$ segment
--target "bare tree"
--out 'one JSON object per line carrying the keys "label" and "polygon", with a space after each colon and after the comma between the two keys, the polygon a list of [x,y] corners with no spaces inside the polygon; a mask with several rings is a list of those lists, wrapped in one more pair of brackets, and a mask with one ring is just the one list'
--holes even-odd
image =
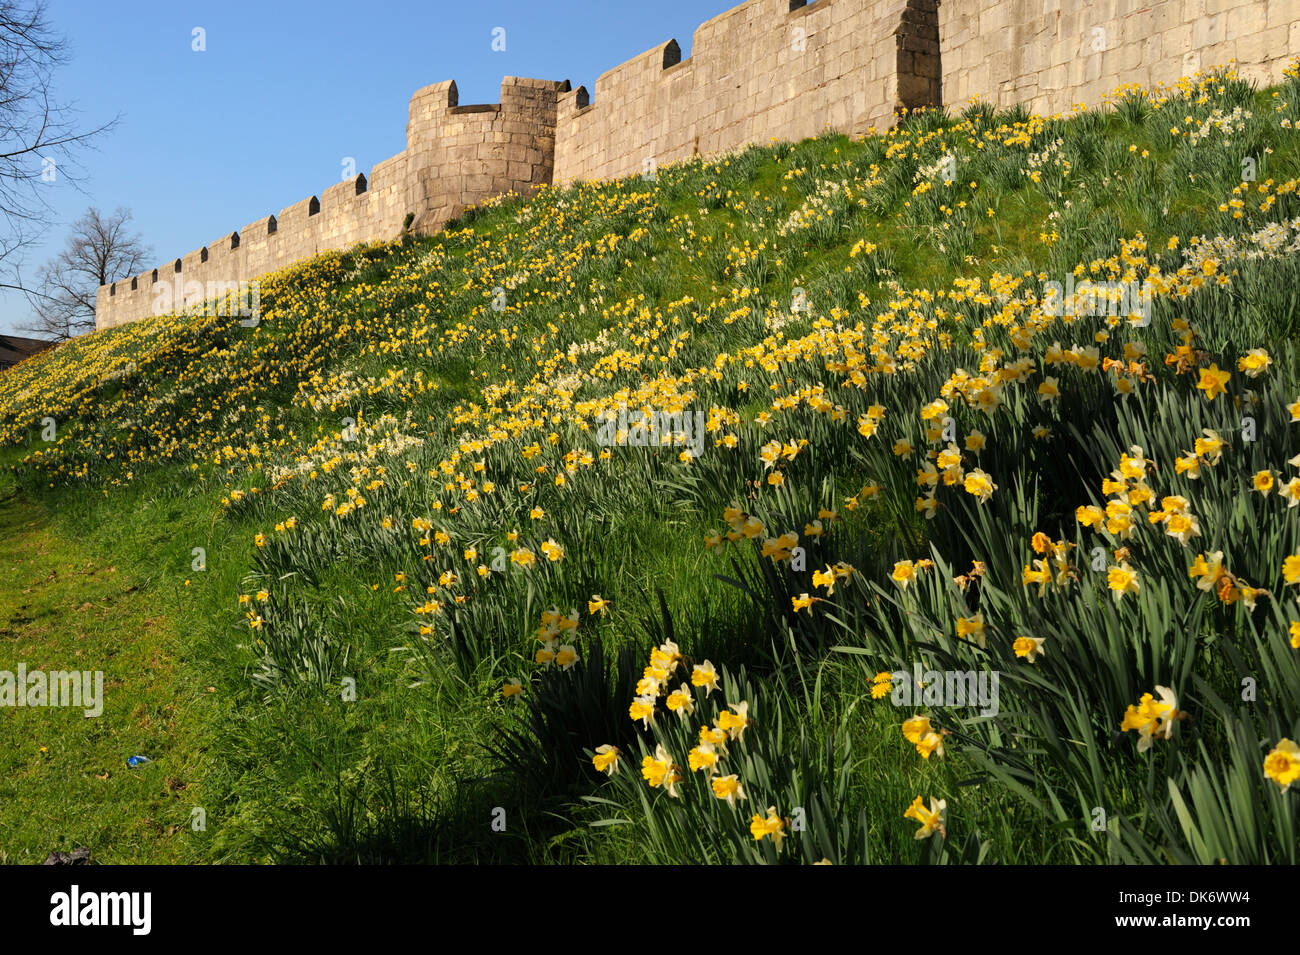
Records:
{"label": "bare tree", "polygon": [[[116,125],[116,119],[90,130],[78,130],[71,105],[54,100],[51,81],[55,69],[67,61],[66,41],[50,29],[45,1],[0,0],[0,215],[4,221],[0,233],[0,263],[34,240],[51,219],[51,208],[46,197],[52,183],[76,184],[80,178],[73,160],[74,147],[87,145],[92,138]],[[0,286],[26,290],[11,259],[12,282],[0,282]]]}
{"label": "bare tree", "polygon": [[127,232],[132,213],[120,207],[111,216],[105,216],[92,206],[73,226],[64,250],[39,270],[39,290],[32,294],[34,317],[19,329],[53,340],[64,340],[93,329],[98,287],[140,271],[145,260],[151,253],[138,234],[133,235]]}

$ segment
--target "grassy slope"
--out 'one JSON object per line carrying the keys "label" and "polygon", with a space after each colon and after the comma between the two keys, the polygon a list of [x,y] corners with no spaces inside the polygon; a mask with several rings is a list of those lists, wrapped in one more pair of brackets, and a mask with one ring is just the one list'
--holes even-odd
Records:
{"label": "grassy slope", "polygon": [[[201,805],[193,686],[185,682],[177,627],[184,602],[149,585],[129,564],[130,556],[92,546],[50,516],[42,505],[18,498],[11,490],[0,504],[0,623],[0,670],[14,671],[20,661],[30,670],[104,669],[104,713],[88,719],[83,710],[26,708],[6,711],[0,723],[0,840],[6,862],[41,862],[50,851],[88,847],[94,860],[105,863],[185,861],[196,857],[188,838],[191,806]],[[136,770],[126,766],[131,755],[148,755],[154,762]]]}
{"label": "grassy slope", "polygon": [[[115,745],[157,742],[129,735],[137,714],[216,686],[205,706],[186,704],[184,733],[149,772],[194,784],[196,738],[210,746],[202,769],[210,831],[153,858],[380,860],[623,860],[646,852],[634,804],[620,808],[631,827],[593,830],[583,825],[610,810],[572,803],[592,782],[563,764],[571,748],[594,747],[604,726],[533,740],[517,752],[501,741],[517,715],[498,698],[502,679],[526,672],[536,617],[547,605],[580,606],[596,591],[614,599],[614,610],[582,632],[641,655],[648,639],[671,624],[687,652],[753,670],[816,742],[847,741],[851,754],[843,803],[863,807],[876,859],[927,858],[896,820],[916,791],[950,791],[950,811],[976,820],[1002,860],[1069,859],[1074,836],[995,786],[954,786],[971,768],[956,760],[922,763],[897,742],[897,715],[866,700],[862,691],[882,661],[842,654],[783,657],[787,632],[762,617],[740,591],[714,576],[734,572],[700,550],[700,538],[738,489],[692,485],[689,476],[624,467],[570,501],[525,493],[456,537],[486,550],[540,502],[548,513],[537,529],[563,541],[576,568],[479,603],[466,625],[478,644],[449,654],[420,649],[410,598],[427,580],[416,548],[393,535],[324,531],[318,546],[294,542],[285,553],[260,554],[250,539],[290,515],[308,523],[326,488],[294,483],[271,503],[264,464],[339,428],[342,416],[408,411],[430,438],[410,473],[373,495],[403,525],[444,492],[435,467],[457,440],[445,419],[491,385],[552,377],[564,364],[543,365],[545,356],[621,322],[630,343],[659,357],[679,327],[694,334],[665,367],[677,372],[766,337],[762,323],[728,320],[729,306],[784,301],[793,287],[807,288],[824,316],[832,306],[856,317],[864,294],[874,310],[897,294],[849,253],[859,238],[877,242],[899,288],[944,288],[957,275],[1063,267],[1115,252],[1119,237],[1143,231],[1154,246],[1220,225],[1223,170],[1212,187],[1186,181],[1183,157],[1149,114],[1123,112],[1072,121],[1084,151],[1065,186],[1081,211],[1049,223],[1056,196],[1022,178],[1024,152],[971,168],[981,183],[944,203],[909,196],[915,163],[898,162],[881,144],[835,137],[662,172],[649,202],[637,180],[586,198],[579,224],[560,225],[555,196],[531,205],[550,218],[539,229],[520,217],[530,206],[510,202],[474,216],[471,231],[353,257],[326,257],[267,297],[278,314],[254,335],[198,327],[164,349],[123,332],[87,343],[81,365],[101,373],[136,355],[182,381],[178,356],[189,354],[231,374],[195,399],[173,399],[188,415],[210,408],[235,416],[210,444],[173,457],[204,461],[202,470],[145,455],[118,470],[103,457],[139,446],[100,431],[77,458],[96,472],[90,484],[59,493],[44,539],[69,551],[56,562],[65,567],[108,553],[118,565],[146,568],[96,656],[118,667],[109,650],[193,661],[161,687],[126,684],[114,694],[133,714],[114,716]],[[323,660],[313,672],[292,647],[269,653],[280,670],[306,667],[304,679],[266,678],[267,660],[233,599],[263,587],[272,592],[272,628],[312,636]],[[437,391],[366,389],[314,409],[289,401],[308,370],[380,376],[391,368],[420,371]],[[790,241],[777,240],[776,227],[815,189],[819,171],[870,182],[865,209],[845,208]],[[920,521],[893,526],[883,508],[865,508],[845,526],[865,565],[906,547]],[[96,393],[93,420],[140,420],[139,402],[167,394],[141,374]],[[629,251],[589,250],[556,303],[545,296],[550,251],[619,234]],[[820,466],[823,504],[840,502],[869,476],[858,461],[832,460]],[[729,402],[748,419],[768,406],[766,382],[755,368]],[[7,436],[11,460],[40,447],[32,407]],[[93,817],[122,828],[142,814],[162,817],[162,805],[136,802]],[[1298,170],[1294,144],[1274,142],[1269,173],[1279,179]],[[509,311],[498,321],[481,303],[497,283],[511,287]],[[39,833],[0,842],[9,856],[41,851]],[[173,643],[156,645],[144,621],[157,615],[172,622]],[[933,125],[921,119],[908,133],[934,159]],[[24,660],[60,649],[58,633],[20,649]],[[75,762],[107,766],[117,756],[87,745]],[[775,250],[740,262],[739,243],[765,241]],[[626,686],[612,693],[612,719],[625,722]],[[509,280],[525,261],[533,277],[517,295]],[[208,548],[208,571],[188,569],[195,546]],[[129,855],[133,840],[105,839],[103,852]],[[252,494],[246,506],[220,506],[232,488]],[[525,476],[489,453],[492,474]],[[506,832],[489,827],[495,807],[506,809]],[[610,384],[636,384],[641,374],[621,369]],[[419,294],[436,287],[444,300],[430,309]],[[809,319],[795,316],[787,337],[808,331]],[[235,450],[212,468],[213,451],[228,442]],[[344,679],[356,680],[357,700],[344,701]],[[44,479],[24,465],[29,494]],[[1020,122],[1002,117],[999,142]],[[1039,241],[1059,226],[1060,242]],[[666,623],[654,591],[664,590]],[[474,334],[454,334],[463,319]]]}

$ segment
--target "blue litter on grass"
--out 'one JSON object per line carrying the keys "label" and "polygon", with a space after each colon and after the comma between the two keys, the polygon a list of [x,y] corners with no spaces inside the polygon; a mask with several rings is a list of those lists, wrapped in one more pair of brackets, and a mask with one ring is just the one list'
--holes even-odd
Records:
{"label": "blue litter on grass", "polygon": [[129,768],[135,768],[152,761],[148,757],[136,755],[128,758],[126,762]]}

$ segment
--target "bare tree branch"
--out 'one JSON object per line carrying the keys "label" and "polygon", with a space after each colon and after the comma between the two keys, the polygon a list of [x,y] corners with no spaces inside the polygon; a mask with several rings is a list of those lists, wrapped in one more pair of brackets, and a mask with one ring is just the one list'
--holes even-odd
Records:
{"label": "bare tree branch", "polygon": [[64,340],[93,329],[98,288],[140,271],[150,251],[139,236],[128,233],[131,212],[121,207],[108,217],[92,206],[73,226],[62,252],[41,268],[39,290],[26,290],[34,310],[34,318],[18,329],[56,340]]}
{"label": "bare tree branch", "polygon": [[81,176],[75,161],[76,152],[116,125],[118,118],[84,131],[74,120],[75,112],[71,104],[59,102],[53,95],[52,80],[55,69],[69,59],[65,39],[50,28],[45,0],[0,0],[0,231],[0,262],[13,272],[12,280],[3,285],[29,291],[17,273],[16,253],[34,241],[52,220],[49,191],[54,183],[78,186]]}

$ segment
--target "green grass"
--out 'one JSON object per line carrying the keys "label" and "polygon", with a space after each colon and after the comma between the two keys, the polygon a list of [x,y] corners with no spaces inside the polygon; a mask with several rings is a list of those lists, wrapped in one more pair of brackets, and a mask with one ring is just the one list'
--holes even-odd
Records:
{"label": "green grass", "polygon": [[[326,862],[774,862],[746,830],[750,813],[802,806],[820,821],[800,846],[802,862],[1045,862],[1201,859],[1210,840],[1188,832],[1164,780],[1115,729],[1126,705],[1209,646],[1181,698],[1194,700],[1197,738],[1158,763],[1201,819],[1222,822],[1213,787],[1230,788],[1236,814],[1275,820],[1278,849],[1242,830],[1216,834],[1218,850],[1241,862],[1294,852],[1280,802],[1257,788],[1257,748],[1291,731],[1290,668],[1271,629],[1155,587],[1113,611],[1110,596],[1029,602],[1018,578],[1034,530],[1072,537],[1073,517],[1128,445],[1140,441],[1165,464],[1159,480],[1196,498],[1210,547],[1238,548],[1247,498],[1211,476],[1190,489],[1168,464],[1206,427],[1236,428],[1173,373],[1131,402],[1069,368],[1058,408],[1009,388],[1011,411],[987,422],[952,398],[961,433],[978,424],[990,437],[982,459],[1002,490],[984,510],[955,495],[935,522],[916,515],[915,466],[890,454],[895,438],[919,440],[917,414],[956,368],[978,369],[973,330],[1013,358],[999,300],[952,297],[954,280],[1105,270],[1123,238],[1146,236],[1150,261],[1175,271],[1170,234],[1239,237],[1268,220],[1218,211],[1238,183],[1240,144],[1175,142],[1157,111],[1131,106],[1060,122],[972,111],[960,136],[953,117],[912,116],[890,137],[858,142],[834,135],[660,169],[657,180],[594,184],[474,209],[442,235],[324,256],[267,280],[261,328],[152,320],[88,338],[0,376],[0,459],[23,490],[1,505],[0,567],[17,569],[0,594],[5,656],[51,667],[89,658],[109,673],[109,709],[98,721],[54,711],[5,714],[0,853],[19,861],[82,843],[101,861]],[[692,773],[682,802],[643,785],[639,757],[665,742],[682,762],[696,727],[666,714],[646,733],[626,713],[651,647],[671,638],[693,663],[711,659],[727,678],[726,700],[749,699],[756,723],[735,756],[751,795],[741,812],[719,804]],[[568,449],[595,449],[578,403],[650,383],[662,374],[743,418],[737,447],[680,467],[672,454],[624,450],[554,486]],[[1146,339],[1154,365],[1173,347],[1170,319],[1188,317],[1221,364],[1265,344],[1278,362],[1265,397],[1276,404],[1296,380],[1290,341],[1300,320],[1293,257],[1242,265],[1233,286],[1162,304]],[[899,733],[905,713],[869,695],[874,674],[916,661],[1014,672],[1000,720],[935,713],[951,734],[948,758],[922,760]],[[827,323],[845,334],[878,320],[893,348],[914,314],[937,329],[910,370],[851,388],[820,358],[763,366],[763,356]],[[776,533],[803,529],[822,507],[842,511],[800,571],[739,546],[714,554],[701,541],[736,501]],[[1228,82],[1178,116],[1249,103],[1257,113],[1242,141],[1271,148],[1259,179],[1300,176],[1300,146],[1280,128],[1269,96]],[[365,426],[386,412],[417,443],[365,462],[345,443],[277,487],[271,475],[353,419]],[[951,639],[952,619],[980,609],[1004,628],[1050,629],[1053,647],[1038,668]],[[580,610],[575,669],[545,672],[533,663],[539,618],[549,608]],[[1285,522],[1257,519],[1235,569],[1267,587],[1292,542]],[[549,537],[564,543],[565,561],[479,578],[473,569],[516,530],[534,551]],[[902,812],[919,792],[947,798],[949,839],[916,841]],[[816,590],[810,573],[842,559],[861,573],[809,613],[791,612],[791,598]],[[838,425],[805,404],[753,425],[776,397],[817,383],[846,414]],[[1235,712],[1220,700],[1244,673],[1271,668],[1270,708]],[[765,487],[761,444],[808,438],[782,489]],[[894,560],[932,556],[951,565],[902,597],[888,581]],[[1290,455],[1283,428],[1237,459],[1245,475]],[[329,377],[399,372],[439,388],[342,387]],[[915,173],[955,150],[957,181],[917,191]],[[593,771],[590,749],[616,743],[627,763],[612,782]],[[1140,554],[1186,586],[1186,564],[1158,542]],[[989,579],[965,592],[946,584],[975,558],[989,562]],[[855,422],[877,400],[889,409],[879,437],[860,438]],[[1087,342],[1102,326],[1078,323],[1033,344]],[[525,419],[516,436],[467,451],[459,443]],[[823,200],[832,213],[781,234],[792,212]],[[1023,171],[1037,152],[1066,157],[1034,184]],[[421,544],[411,519],[430,518],[453,542]],[[321,508],[350,491],[368,502],[346,519]],[[874,479],[886,492],[849,514],[844,501]],[[314,409],[293,396],[319,374],[324,402]],[[588,346],[628,362],[597,377]],[[142,367],[117,383],[95,381],[130,359]],[[1118,820],[1103,834],[1089,828],[1096,804]],[[456,478],[498,485],[472,502]],[[788,315],[796,287],[806,291],[812,314]],[[1192,629],[1160,643],[1173,611]],[[502,700],[504,680],[523,679],[524,699]],[[61,444],[40,440],[44,417],[57,421]],[[205,832],[187,829],[193,805],[207,811]],[[860,239],[880,246],[870,261],[850,255]],[[603,616],[586,612],[594,593],[613,601]],[[415,609],[428,596],[445,604],[436,618]],[[138,751],[155,762],[128,772],[124,759]],[[1050,441],[1031,438],[1030,425],[1051,424]],[[511,285],[504,311],[486,304]]]}
{"label": "green grass", "polygon": [[[120,554],[106,553],[66,530],[41,505],[19,496],[10,488],[0,496],[0,669],[104,671],[103,713],[89,718],[84,710],[51,707],[6,709],[0,719],[0,860],[22,863],[42,862],[50,852],[89,847],[93,861],[104,863],[175,863],[200,859],[191,825],[193,807],[204,805],[194,700],[204,691],[187,678],[178,631],[184,602],[148,586]],[[127,758],[145,754],[152,763],[128,769]]]}

